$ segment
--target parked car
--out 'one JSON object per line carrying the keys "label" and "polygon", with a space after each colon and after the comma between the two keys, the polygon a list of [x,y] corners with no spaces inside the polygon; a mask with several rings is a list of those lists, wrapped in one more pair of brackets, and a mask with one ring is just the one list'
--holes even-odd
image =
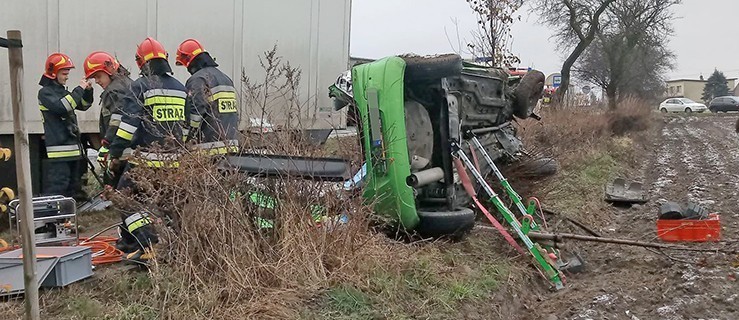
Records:
{"label": "parked car", "polygon": [[664,113],[669,112],[684,112],[688,113],[697,112],[703,112],[707,110],[706,104],[699,103],[687,98],[670,98],[663,101],[660,105],[659,110]]}
{"label": "parked car", "polygon": [[733,96],[725,96],[723,97],[718,97],[713,99],[709,104],[709,110],[714,113],[719,112],[735,111],[739,111],[739,97]]}

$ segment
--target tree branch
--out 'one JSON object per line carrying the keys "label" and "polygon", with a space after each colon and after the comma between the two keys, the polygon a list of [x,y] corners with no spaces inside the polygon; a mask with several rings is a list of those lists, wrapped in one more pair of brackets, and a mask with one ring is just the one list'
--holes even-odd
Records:
{"label": "tree branch", "polygon": [[570,26],[577,36],[581,42],[585,40],[585,35],[583,34],[581,25],[577,22],[577,18],[578,14],[574,6],[570,0],[562,0],[563,3],[567,8],[569,12],[569,22]]}

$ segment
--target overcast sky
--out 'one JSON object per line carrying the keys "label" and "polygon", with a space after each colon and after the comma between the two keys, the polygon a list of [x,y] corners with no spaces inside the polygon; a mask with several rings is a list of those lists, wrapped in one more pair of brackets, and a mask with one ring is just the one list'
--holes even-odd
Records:
{"label": "overcast sky", "polygon": [[[476,22],[472,11],[465,0],[352,0],[351,56],[373,58],[404,53],[431,54],[453,52],[458,45],[458,37],[464,45],[464,39],[469,39]],[[730,77],[739,77],[739,0],[683,0],[683,4],[673,7],[677,18],[674,22],[675,34],[669,44],[677,57],[675,70],[667,74],[668,78],[697,78],[701,73],[707,77],[716,67]],[[513,50],[522,60],[522,67],[532,66],[547,73],[559,71],[564,55],[550,39],[551,33],[547,28],[539,24],[536,16],[529,13],[527,6],[519,12],[522,20],[513,24],[512,33],[514,39]],[[456,29],[454,20],[458,22],[459,38]]]}

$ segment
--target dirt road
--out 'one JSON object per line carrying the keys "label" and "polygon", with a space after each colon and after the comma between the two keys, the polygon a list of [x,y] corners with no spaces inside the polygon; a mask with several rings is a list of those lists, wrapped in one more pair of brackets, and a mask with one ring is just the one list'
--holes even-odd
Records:
{"label": "dirt road", "polygon": [[[640,248],[584,243],[570,243],[581,249],[589,265],[586,273],[570,277],[569,289],[544,298],[540,315],[544,319],[739,319],[739,257],[720,254],[706,254],[665,252],[668,256]],[[603,229],[604,236],[648,240],[656,239],[655,221],[660,204],[669,200],[684,204],[688,201],[698,202],[711,211],[720,213],[722,222],[722,241],[734,240],[720,245],[736,247],[739,240],[739,139],[734,131],[737,115],[669,115],[659,120],[645,146],[636,146],[646,151],[641,158],[641,169],[630,178],[644,181],[649,190],[650,200],[646,205],[628,209],[609,208],[613,220]],[[692,244],[699,247],[709,244]]]}

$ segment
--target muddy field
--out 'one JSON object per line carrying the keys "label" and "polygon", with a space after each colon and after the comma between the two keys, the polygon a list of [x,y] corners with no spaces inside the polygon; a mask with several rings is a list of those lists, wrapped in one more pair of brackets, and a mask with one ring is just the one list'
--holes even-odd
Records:
{"label": "muddy field", "polygon": [[[568,289],[548,295],[537,296],[543,300],[534,308],[541,319],[675,319],[739,319],[739,283],[735,280],[739,273],[738,257],[724,254],[707,254],[670,251],[656,252],[642,248],[577,242],[568,244],[580,249],[588,264],[586,273],[570,276]],[[669,200],[684,204],[688,201],[699,202],[711,212],[720,213],[722,226],[720,246],[737,248],[739,239],[739,211],[737,207],[739,188],[739,140],[734,130],[737,115],[670,115],[657,118],[656,124],[643,141],[636,143],[635,148],[645,151],[637,156],[639,164],[629,178],[643,182],[649,193],[649,203],[629,208],[607,208],[610,218],[600,230],[605,236],[657,242],[655,221],[660,205]],[[696,246],[709,246],[709,244],[692,244]]]}

